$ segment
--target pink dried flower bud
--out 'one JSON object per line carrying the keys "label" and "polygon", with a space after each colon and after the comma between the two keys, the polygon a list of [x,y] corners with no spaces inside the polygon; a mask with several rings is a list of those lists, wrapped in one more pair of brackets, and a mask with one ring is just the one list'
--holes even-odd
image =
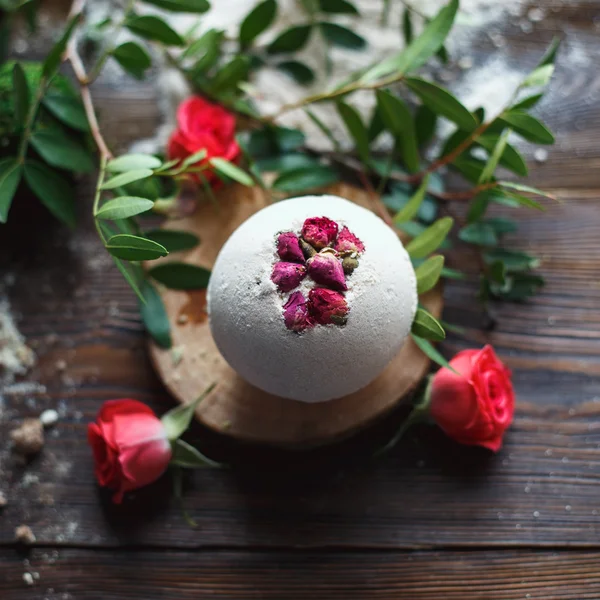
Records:
{"label": "pink dried flower bud", "polygon": [[274,265],[271,277],[271,282],[272,280],[281,292],[289,292],[298,286],[306,274],[306,268],[303,266],[296,263],[286,262],[279,262]]}
{"label": "pink dried flower bud", "polygon": [[334,247],[336,251],[343,253],[352,252],[361,253],[365,251],[365,247],[361,240],[356,236],[344,225],[338,236]]}
{"label": "pink dried flower bud", "polygon": [[322,325],[333,324],[342,326],[346,324],[349,308],[345,298],[341,293],[323,288],[316,288],[309,291],[308,307],[310,314],[316,322]]}
{"label": "pink dried flower bud", "polygon": [[338,232],[338,227],[337,223],[326,217],[314,217],[305,220],[302,229],[301,234],[305,241],[317,249],[321,249],[332,244],[335,240]]}
{"label": "pink dried flower bud", "polygon": [[295,292],[290,295],[288,300],[283,307],[284,311],[284,321],[285,325],[288,329],[299,333],[314,325],[314,321],[309,314],[308,310],[308,306],[305,298],[301,292]]}
{"label": "pink dried flower bud", "polygon": [[277,252],[280,258],[284,261],[299,263],[304,263],[304,257],[298,237],[293,232],[286,232],[279,234],[277,240]]}
{"label": "pink dried flower bud", "polygon": [[308,275],[317,283],[328,287],[329,288],[342,291],[347,290],[344,271],[342,264],[333,251],[324,251],[316,255],[307,261],[307,265]]}

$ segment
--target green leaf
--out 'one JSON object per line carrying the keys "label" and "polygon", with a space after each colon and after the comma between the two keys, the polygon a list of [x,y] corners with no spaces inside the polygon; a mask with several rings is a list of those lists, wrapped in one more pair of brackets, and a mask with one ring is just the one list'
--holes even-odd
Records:
{"label": "green leaf", "polygon": [[440,86],[420,78],[412,77],[404,80],[407,85],[422,101],[427,106],[436,113],[445,117],[456,124],[462,129],[469,131],[473,130],[478,125],[472,113],[466,108],[447,90]]}
{"label": "green leaf", "polygon": [[80,19],[81,14],[75,14],[68,23],[59,41],[55,44],[47,55],[42,67],[42,77],[48,80],[57,72],[62,60],[62,56],[66,49],[69,40]]}
{"label": "green leaf", "polygon": [[66,136],[59,129],[41,129],[34,132],[31,138],[31,144],[38,153],[49,165],[71,171],[86,173],[93,171],[96,166],[88,151],[85,147],[74,138]]}
{"label": "green leaf", "polygon": [[128,196],[122,196],[110,200],[101,206],[96,214],[96,218],[101,219],[110,220],[123,219],[137,215],[151,210],[154,204],[151,200],[145,198]]}
{"label": "green leaf", "polygon": [[412,258],[423,258],[438,248],[446,238],[453,225],[453,219],[450,217],[443,217],[429,227],[409,243],[406,247],[407,251]]}
{"label": "green leaf", "polygon": [[460,230],[458,234],[459,239],[465,242],[485,246],[494,246],[498,244],[498,240],[495,229],[487,223],[483,222],[475,222],[467,225]]}
{"label": "green leaf", "polygon": [[493,228],[497,235],[503,235],[509,233],[513,233],[517,231],[518,227],[515,221],[511,219],[503,217],[493,217],[495,218],[486,219],[485,222]]}
{"label": "green leaf", "polygon": [[138,170],[156,169],[162,166],[161,160],[154,156],[146,154],[125,154],[109,161],[106,166],[108,171],[120,173]]}
{"label": "green leaf", "polygon": [[201,162],[206,158],[207,153],[207,149],[202,149],[185,158],[181,163],[181,167],[185,169],[186,168]]}
{"label": "green leaf", "polygon": [[360,158],[364,163],[368,162],[369,156],[369,138],[367,130],[357,110],[345,103],[340,101],[337,104],[337,109],[356,146],[357,151]]}
{"label": "green leaf", "polygon": [[47,93],[42,100],[44,107],[63,123],[72,128],[85,132],[89,131],[89,124],[81,101],[77,98],[56,93]]}
{"label": "green leaf", "polygon": [[191,71],[191,76],[196,76],[204,74],[216,64],[221,54],[221,50],[224,39],[224,31],[214,29],[210,29],[187,48],[183,53],[183,58],[196,56],[202,53],[202,56],[195,63]]}
{"label": "green leaf", "polygon": [[169,253],[166,248],[157,242],[139,236],[127,234],[118,234],[111,237],[106,243],[106,247],[109,253],[116,257],[124,260],[135,261],[153,260],[165,256]]}
{"label": "green leaf", "polygon": [[12,72],[14,112],[15,123],[22,127],[26,122],[29,111],[30,101],[30,93],[26,77],[23,68],[19,62],[15,62]]}
{"label": "green leaf", "polygon": [[162,348],[171,348],[172,342],[169,319],[164,304],[160,295],[155,286],[147,280],[143,280],[142,291],[145,301],[140,303],[140,312],[142,320],[147,331],[158,346]]}
{"label": "green leaf", "polygon": [[284,172],[304,168],[318,168],[320,164],[317,159],[309,155],[300,153],[290,153],[257,160],[255,165],[263,172]]}
{"label": "green leaf", "polygon": [[28,185],[34,193],[52,214],[58,219],[72,228],[76,226],[75,203],[75,197],[73,188],[69,181],[61,175],[41,162],[29,159],[24,165],[24,176]]}
{"label": "green leaf", "polygon": [[22,167],[17,158],[8,157],[0,160],[0,223],[6,223],[11,205],[21,179],[22,171]]}
{"label": "green leaf", "polygon": [[467,222],[472,223],[479,220],[486,212],[491,200],[490,190],[485,190],[478,193],[471,201],[467,215]]}
{"label": "green leaf", "polygon": [[398,211],[394,217],[394,223],[399,223],[412,220],[416,216],[424,199],[429,181],[429,173],[422,181],[420,185],[408,202],[404,205],[402,209]]}
{"label": "green leaf", "polygon": [[415,115],[415,129],[418,146],[425,146],[433,137],[435,133],[437,122],[437,114],[423,103],[417,109]]}
{"label": "green leaf", "polygon": [[146,3],[151,4],[160,8],[174,12],[201,13],[207,12],[210,8],[210,4],[208,0],[142,0]]}
{"label": "green leaf", "polygon": [[274,189],[284,192],[298,192],[326,186],[340,180],[338,175],[332,168],[322,165],[314,167],[305,167],[289,171],[282,174],[276,179],[272,185]]}
{"label": "green leaf", "polygon": [[386,127],[396,139],[396,144],[400,147],[403,159],[406,166],[410,172],[416,172],[419,168],[419,159],[414,122],[409,110],[405,103],[398,97],[393,95],[386,91],[382,90],[377,90],[376,95],[378,107],[383,121]]}
{"label": "green leaf", "polygon": [[238,85],[248,74],[250,67],[250,61],[248,56],[236,56],[228,63],[223,66],[214,76],[210,82],[210,88],[214,93],[236,90]]}
{"label": "green leaf", "polygon": [[157,281],[162,284],[171,289],[183,290],[204,289],[207,287],[211,272],[205,268],[181,262],[168,262],[156,266],[149,269],[148,274]]}
{"label": "green leaf", "polygon": [[528,197],[500,188],[495,188],[489,191],[491,201],[507,206],[515,208],[521,206],[532,208],[543,211],[544,207],[538,202]]}
{"label": "green leaf", "polygon": [[352,3],[347,0],[318,0],[319,8],[321,12],[332,14],[348,14],[357,15],[360,13],[357,9]]}
{"label": "green leaf", "polygon": [[103,183],[100,189],[107,190],[117,188],[139,180],[144,179],[153,175],[153,171],[147,168],[136,169],[130,170],[115,176]]}
{"label": "green leaf", "polygon": [[415,335],[423,338],[435,341],[441,341],[445,339],[445,331],[437,319],[423,308],[418,308],[410,331]]}
{"label": "green leaf", "polygon": [[444,264],[444,257],[440,255],[436,255],[429,258],[416,269],[415,272],[417,279],[417,290],[418,294],[422,294],[433,288],[439,280]]}
{"label": "green leaf", "polygon": [[512,301],[521,302],[538,293],[539,289],[545,284],[544,278],[526,273],[511,273],[506,275],[505,284],[499,284],[492,281],[489,282],[490,293],[495,297],[507,301]]}
{"label": "green leaf", "polygon": [[361,80],[366,82],[375,80],[393,73],[399,76],[410,71],[417,69],[427,62],[443,45],[446,38],[452,27],[459,4],[458,0],[451,0],[425,27],[423,31],[409,46],[370,69],[362,76]]}
{"label": "green leaf", "polygon": [[428,340],[421,337],[412,333],[412,337],[414,341],[421,351],[428,357],[437,364],[442,367],[447,368],[456,373],[456,372],[450,365],[443,355],[436,350],[432,344]]}
{"label": "green leaf", "polygon": [[538,68],[545,65],[554,63],[558,49],[560,45],[561,41],[557,36],[552,41],[549,47],[540,61]]}
{"label": "green leaf", "polygon": [[207,467],[216,468],[222,468],[225,466],[207,457],[194,447],[182,440],[177,438],[172,445],[173,455],[170,464],[185,468],[203,468]]}
{"label": "green leaf", "polygon": [[120,45],[113,50],[111,54],[115,58],[122,68],[133,76],[138,79],[142,79],[146,70],[151,66],[151,57],[143,46],[133,41],[129,41]]}
{"label": "green leaf", "polygon": [[372,142],[383,132],[385,128],[385,124],[382,118],[380,109],[378,105],[375,105],[371,117],[368,128],[369,138],[370,142]]}
{"label": "green leaf", "polygon": [[279,62],[276,66],[276,68],[288,75],[298,83],[302,85],[307,85],[313,82],[315,78],[315,75],[313,70],[305,64],[295,60]]}
{"label": "green leaf", "polygon": [[240,27],[239,38],[240,43],[243,48],[250,46],[253,41],[271,25],[275,18],[277,10],[277,4],[275,0],[265,0],[257,5],[245,18],[242,22]]}
{"label": "green leaf", "polygon": [[330,128],[312,111],[306,107],[305,111],[307,115],[311,120],[330,141],[334,149],[339,150],[340,145]]}
{"label": "green leaf", "polygon": [[489,265],[487,274],[490,280],[496,283],[501,285],[505,285],[506,281],[506,275],[505,268],[502,262],[496,261]]}
{"label": "green leaf", "polygon": [[402,23],[402,28],[405,45],[406,46],[410,45],[414,37],[413,32],[413,27],[411,13],[410,9],[406,5],[403,12]]}
{"label": "green leaf", "polygon": [[252,186],[254,182],[250,175],[232,163],[222,158],[215,157],[209,159],[209,163],[215,168],[218,173],[225,176],[246,186]]}
{"label": "green leaf", "polygon": [[503,181],[498,182],[501,186],[510,188],[519,191],[531,193],[552,199],[557,200],[555,196],[537,188],[523,184],[515,182]]}
{"label": "green leaf", "polygon": [[295,150],[304,144],[305,140],[305,136],[303,132],[299,130],[290,128],[266,126],[262,129],[252,131],[247,144],[247,150],[253,157],[264,156],[270,156]]}
{"label": "green leaf", "polygon": [[542,98],[544,94],[538,93],[539,94],[534,94],[526,97],[514,104],[509,110],[523,110],[534,107]]}
{"label": "green leaf", "polygon": [[509,124],[513,130],[524,138],[532,142],[543,144],[553,144],[555,139],[550,130],[540,121],[534,117],[523,111],[512,110],[503,113],[501,120]]}
{"label": "green leaf", "polygon": [[[499,160],[499,164],[509,169],[513,172],[521,176],[526,176],[528,172],[527,164],[521,154],[510,144],[506,143],[504,150]],[[486,134],[478,138],[477,143],[490,152],[492,152],[499,140],[499,136],[495,134]]]}
{"label": "green leaf", "polygon": [[169,229],[156,229],[144,232],[145,237],[152,240],[165,247],[168,252],[175,252],[187,250],[194,248],[200,243],[200,239],[195,235],[186,231],[173,230]]}
{"label": "green leaf", "polygon": [[[142,293],[140,288],[144,280],[142,272],[138,264],[129,262],[125,263],[119,259],[111,255],[111,257],[124,278],[138,297],[138,298],[142,303],[146,302],[145,298]],[[109,233],[103,228],[105,235]]]}
{"label": "green leaf", "polygon": [[441,276],[453,280],[465,280],[467,277],[463,272],[453,269],[446,267],[442,268]]}
{"label": "green leaf", "polygon": [[164,414],[161,420],[166,432],[167,438],[171,441],[177,440],[188,428],[198,405],[212,392],[216,384],[213,383],[195,400],[187,404],[181,405],[174,408]]}
{"label": "green leaf", "polygon": [[507,128],[500,136],[494,148],[479,177],[478,183],[481,184],[488,182],[493,178],[495,170],[497,167],[501,157],[505,150],[509,134],[510,136],[511,130]]}
{"label": "green leaf", "polygon": [[289,28],[280,34],[267,48],[267,52],[271,54],[293,52],[297,51],[304,47],[308,41],[311,31],[311,25],[301,25]]}
{"label": "green leaf", "polygon": [[545,86],[550,80],[554,71],[554,64],[545,64],[540,66],[527,76],[527,78],[521,83],[520,88],[531,87],[538,87]]}
{"label": "green leaf", "polygon": [[354,50],[358,50],[363,49],[366,45],[365,39],[348,28],[335,23],[325,22],[321,22],[320,25],[321,31],[325,38],[333,45],[344,48]]}
{"label": "green leaf", "polygon": [[144,15],[142,16],[133,16],[128,18],[125,23],[125,27],[135,34],[143,38],[155,41],[160,42],[166,45],[181,46],[185,45],[185,40],[162,19],[153,15]]}
{"label": "green leaf", "polygon": [[523,252],[514,251],[501,248],[487,250],[482,254],[486,264],[492,264],[496,262],[501,262],[504,266],[507,272],[513,272],[530,270],[538,267],[540,263],[539,259]]}

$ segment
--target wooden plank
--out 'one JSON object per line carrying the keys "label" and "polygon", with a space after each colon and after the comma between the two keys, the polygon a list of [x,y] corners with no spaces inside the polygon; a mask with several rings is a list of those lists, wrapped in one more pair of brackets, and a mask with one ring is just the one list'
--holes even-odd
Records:
{"label": "wooden plank", "polygon": [[[75,599],[80,600],[173,599],[221,598],[231,600],[304,600],[308,597],[318,600],[440,600],[521,600],[525,599],[568,600],[597,599],[600,595],[600,554],[596,552],[543,552],[519,551],[382,553],[300,552],[283,551],[276,553],[217,552],[189,553],[174,552],[57,550],[49,548],[32,553],[25,565],[22,557],[13,551],[0,551],[0,595],[5,600]],[[22,581],[24,572],[37,578],[31,588]]]}

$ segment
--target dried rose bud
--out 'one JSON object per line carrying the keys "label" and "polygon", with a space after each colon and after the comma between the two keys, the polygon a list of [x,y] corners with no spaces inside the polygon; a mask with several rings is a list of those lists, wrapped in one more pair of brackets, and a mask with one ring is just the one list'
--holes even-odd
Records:
{"label": "dried rose bud", "polygon": [[309,314],[306,300],[301,292],[295,292],[290,295],[288,300],[283,307],[284,311],[284,322],[286,327],[290,330],[297,332],[301,332],[314,325],[314,321]]}
{"label": "dried rose bud", "polygon": [[344,272],[342,264],[337,257],[332,251],[324,251],[311,258],[307,263],[307,270],[310,277],[317,283],[328,287],[332,289],[343,291],[347,289]]}
{"label": "dried rose bud", "polygon": [[361,253],[365,251],[365,247],[361,240],[357,237],[344,225],[338,236],[334,247],[337,252],[344,253],[350,252]]}
{"label": "dried rose bud", "polygon": [[280,258],[284,261],[299,263],[304,263],[304,257],[298,237],[291,232],[280,233],[277,240],[277,252]]}
{"label": "dried rose bud", "polygon": [[351,275],[358,266],[358,259],[352,256],[347,256],[343,258],[342,263],[343,270],[346,275]]}
{"label": "dried rose bud", "polygon": [[346,324],[349,308],[345,298],[341,293],[323,288],[315,288],[309,291],[308,307],[309,312],[316,322],[322,325],[333,324],[342,326]]}
{"label": "dried rose bud", "polygon": [[337,223],[326,217],[307,218],[304,222],[301,233],[303,239],[317,249],[321,249],[332,244],[335,240],[337,235],[338,227]]}
{"label": "dried rose bud", "polygon": [[279,262],[274,265],[271,277],[271,279],[281,292],[289,292],[298,286],[306,274],[306,268],[303,266],[295,263],[287,262]]}
{"label": "dried rose bud", "polygon": [[307,260],[313,256],[317,253],[317,250],[312,246],[300,237],[299,243],[302,250],[304,256]]}

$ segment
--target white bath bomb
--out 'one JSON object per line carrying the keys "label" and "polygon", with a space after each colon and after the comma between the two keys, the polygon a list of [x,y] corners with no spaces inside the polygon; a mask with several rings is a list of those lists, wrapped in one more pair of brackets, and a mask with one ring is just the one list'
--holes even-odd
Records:
{"label": "white bath bomb", "polygon": [[[409,256],[394,231],[372,212],[337,196],[308,196],[281,201],[263,209],[244,222],[229,238],[218,255],[208,287],[208,310],[212,335],[221,354],[239,375],[260,389],[282,397],[305,402],[321,402],[341,397],[359,390],[375,379],[398,352],[409,334],[417,305],[416,278]],[[364,250],[351,256],[358,259],[358,265],[351,274],[344,276],[346,290],[331,292],[321,290],[333,287],[315,273],[316,283],[308,266],[308,274],[296,286],[295,275],[276,285],[272,280],[274,265],[282,260],[278,254],[278,238],[281,233],[292,232],[299,236],[306,218],[325,217],[337,223],[339,232],[351,232],[363,243]],[[332,296],[346,307],[347,315],[325,325],[314,321],[323,319],[323,315],[309,299],[320,294]],[[283,308],[294,293],[292,300],[303,299],[308,302],[299,307],[307,319],[300,332],[287,329]],[[318,254],[319,260],[342,261],[342,256],[326,249]],[[300,273],[307,267],[300,256],[295,268]],[[334,264],[334,283],[339,283],[340,267]]]}

